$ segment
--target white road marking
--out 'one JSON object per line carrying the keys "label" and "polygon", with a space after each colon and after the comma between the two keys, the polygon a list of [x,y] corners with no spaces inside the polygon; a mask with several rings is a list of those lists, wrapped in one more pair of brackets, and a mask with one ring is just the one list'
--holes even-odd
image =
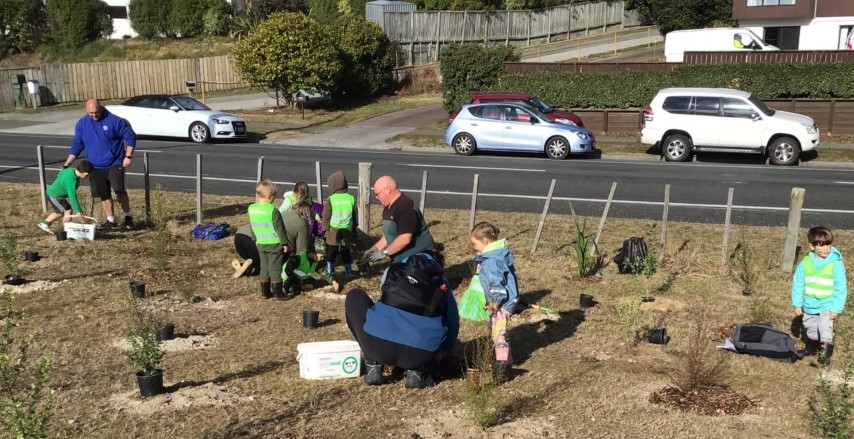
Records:
{"label": "white road marking", "polygon": [[439,168],[456,169],[484,170],[516,171],[523,172],[546,172],[546,170],[542,169],[512,168],[494,167],[464,166],[438,165],[416,164],[400,164],[400,166],[419,167]]}
{"label": "white road marking", "polygon": [[835,181],[832,183],[839,184],[854,185],[854,181]]}

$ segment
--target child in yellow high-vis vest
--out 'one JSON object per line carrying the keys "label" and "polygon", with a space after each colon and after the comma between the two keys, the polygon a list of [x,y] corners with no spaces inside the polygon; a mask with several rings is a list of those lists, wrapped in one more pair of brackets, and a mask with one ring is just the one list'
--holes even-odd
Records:
{"label": "child in yellow high-vis vest", "polygon": [[818,354],[818,363],[827,365],[833,352],[833,323],[843,311],[847,295],[847,287],[845,269],[840,251],[832,245],[834,233],[826,226],[817,226],[808,230],[808,238],[810,251],[799,264],[794,274],[791,293],[792,305],[796,316],[803,316],[803,325],[806,330],[805,348],[797,353],[802,356]]}
{"label": "child in yellow high-vis vest", "polygon": [[288,251],[286,230],[280,213],[273,203],[277,193],[275,185],[269,180],[264,180],[257,184],[256,192],[259,201],[248,206],[248,213],[251,232],[259,252],[260,264],[260,280],[261,294],[263,298],[274,298],[284,300],[289,300],[294,296],[284,294],[281,276],[285,255]]}
{"label": "child in yellow high-vis vest", "polygon": [[325,234],[326,250],[325,257],[327,268],[327,281],[332,282],[335,269],[336,258],[340,255],[347,278],[353,277],[351,248],[357,235],[357,209],[354,196],[348,193],[348,184],[344,172],[339,170],[329,176],[327,180],[327,186],[332,193],[325,201],[323,206],[322,223]]}

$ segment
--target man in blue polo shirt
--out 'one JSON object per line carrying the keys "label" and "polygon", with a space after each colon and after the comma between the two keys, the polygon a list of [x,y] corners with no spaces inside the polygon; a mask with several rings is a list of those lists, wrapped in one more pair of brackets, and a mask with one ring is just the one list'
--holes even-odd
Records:
{"label": "man in blue polo shirt", "polygon": [[97,99],[89,99],[85,106],[87,114],[77,122],[73,141],[64,168],[69,166],[85,148],[87,160],[95,167],[89,177],[92,197],[101,199],[106,221],[102,226],[107,227],[114,227],[118,226],[114,213],[111,191],[115,191],[116,197],[124,212],[124,227],[129,228],[134,226],[125,185],[125,169],[131,165],[136,138],[134,131],[128,122],[104,109]]}

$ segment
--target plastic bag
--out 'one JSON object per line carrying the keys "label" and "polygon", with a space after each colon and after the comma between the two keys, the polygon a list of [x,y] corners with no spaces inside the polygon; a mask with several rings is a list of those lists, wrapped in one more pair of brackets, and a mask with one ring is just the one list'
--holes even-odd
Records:
{"label": "plastic bag", "polygon": [[489,321],[492,312],[484,309],[486,302],[486,296],[481,286],[478,274],[472,277],[470,285],[463,294],[458,304],[459,317],[475,321]]}
{"label": "plastic bag", "polygon": [[217,240],[228,235],[229,224],[225,222],[215,223],[199,224],[194,227],[190,233],[193,238],[209,240]]}

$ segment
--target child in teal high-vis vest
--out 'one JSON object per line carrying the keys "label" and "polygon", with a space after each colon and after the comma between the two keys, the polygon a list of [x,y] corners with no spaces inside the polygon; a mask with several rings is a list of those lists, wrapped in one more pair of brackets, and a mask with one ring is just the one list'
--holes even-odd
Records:
{"label": "child in teal high-vis vest", "polygon": [[810,251],[799,264],[794,274],[791,292],[792,305],[796,316],[803,316],[803,325],[806,330],[805,348],[797,353],[802,356],[819,353],[818,362],[827,365],[833,352],[833,323],[843,311],[847,295],[847,287],[845,269],[840,251],[832,245],[833,239],[832,231],[823,225],[809,229],[808,234]]}

